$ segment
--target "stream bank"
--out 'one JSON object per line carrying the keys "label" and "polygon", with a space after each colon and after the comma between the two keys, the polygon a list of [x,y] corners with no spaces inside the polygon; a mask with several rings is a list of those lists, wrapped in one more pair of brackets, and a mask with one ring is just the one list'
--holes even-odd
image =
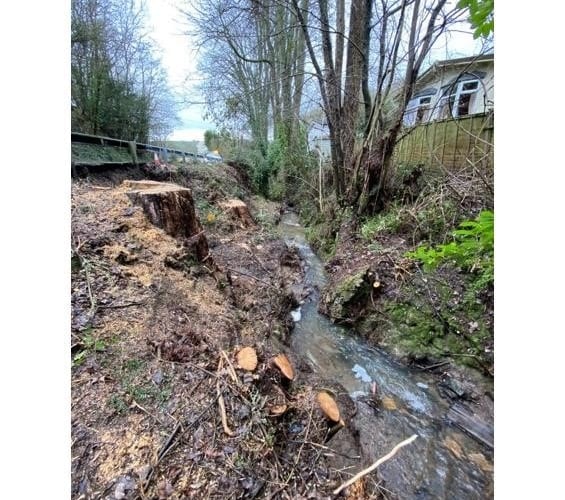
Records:
{"label": "stream bank", "polygon": [[333,323],[325,316],[318,313],[318,303],[328,281],[323,265],[307,243],[304,232],[295,214],[286,212],[280,224],[281,232],[288,244],[296,246],[305,262],[305,285],[312,292],[293,313],[295,327],[292,334],[292,346],[322,377],[339,381],[354,402],[356,412],[350,424],[359,436],[363,455],[374,460],[414,433],[421,438],[379,469],[379,476],[384,479],[387,491],[393,492],[395,498],[442,498],[479,499],[493,497],[492,454],[493,441],[492,402],[487,399],[470,404],[452,401],[441,392],[442,382],[429,372],[407,369],[383,352],[376,349],[343,327]]}
{"label": "stream bank", "polygon": [[[356,410],[352,400],[340,384],[319,376],[291,347],[292,311],[298,305],[293,294],[302,287],[304,269],[297,253],[280,239],[275,230],[280,214],[278,205],[252,195],[242,173],[230,165],[184,165],[99,173],[75,180],[72,185],[72,278],[71,371],[72,498],[77,499],[190,498],[331,498],[331,491],[369,463],[363,455],[355,429],[349,425]],[[190,187],[218,273],[195,260],[181,240],[172,237],[150,223],[141,208],[131,204],[123,180],[148,178]],[[347,426],[327,441],[330,425],[315,401],[320,389],[333,394]],[[347,498],[384,498],[383,482],[375,473],[344,493]],[[223,207],[226,200],[238,198],[246,203],[256,224],[246,228]],[[237,367],[237,353],[245,346],[253,347],[259,360],[255,370],[248,372]],[[295,379],[289,382],[272,366],[274,357],[285,353],[295,370]],[[285,406],[283,413],[272,411]]]}

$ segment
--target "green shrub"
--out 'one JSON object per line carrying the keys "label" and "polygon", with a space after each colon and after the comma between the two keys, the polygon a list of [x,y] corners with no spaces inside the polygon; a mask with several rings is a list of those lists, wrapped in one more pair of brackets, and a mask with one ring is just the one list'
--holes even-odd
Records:
{"label": "green shrub", "polygon": [[381,232],[389,232],[394,233],[400,227],[401,221],[400,213],[398,209],[395,208],[385,213],[379,214],[367,219],[361,227],[361,235],[365,240],[369,241],[373,240],[376,235]]}
{"label": "green shrub", "polygon": [[431,247],[427,245],[421,245],[413,251],[406,254],[407,256],[423,263],[426,270],[434,269],[442,262],[450,261],[460,266],[467,272],[476,274],[477,278],[473,288],[481,289],[494,282],[494,212],[486,210],[480,213],[475,220],[470,220],[460,223],[459,228],[453,232],[453,241],[447,244]]}

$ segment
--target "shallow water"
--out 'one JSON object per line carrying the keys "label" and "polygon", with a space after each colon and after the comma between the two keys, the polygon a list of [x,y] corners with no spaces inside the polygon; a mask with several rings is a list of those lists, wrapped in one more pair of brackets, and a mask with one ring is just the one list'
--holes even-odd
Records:
{"label": "shallow water", "polygon": [[[348,392],[352,398],[358,400],[356,422],[365,451],[377,458],[387,453],[397,443],[416,433],[419,437],[414,443],[404,448],[392,459],[381,466],[380,475],[386,482],[387,488],[403,499],[483,499],[492,497],[492,473],[483,471],[478,464],[481,455],[492,461],[492,450],[483,443],[462,432],[449,423],[447,416],[450,409],[449,403],[439,396],[435,388],[435,379],[427,373],[410,370],[396,363],[383,352],[370,346],[362,339],[346,328],[335,325],[326,317],[318,313],[319,291],[327,282],[323,264],[308,245],[296,214],[285,213],[278,228],[287,244],[295,246],[306,263],[305,284],[313,288],[313,292],[293,314],[295,325],[292,335],[292,348],[308,360],[314,370],[326,378],[338,381]],[[361,403],[370,393],[374,383],[381,398],[386,398],[388,404],[377,413],[368,405]],[[492,433],[492,422],[484,422],[484,426],[488,441]]]}

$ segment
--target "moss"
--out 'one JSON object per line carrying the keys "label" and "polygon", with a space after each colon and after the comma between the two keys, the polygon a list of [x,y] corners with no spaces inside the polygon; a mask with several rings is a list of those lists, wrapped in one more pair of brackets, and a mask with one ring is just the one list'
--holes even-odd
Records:
{"label": "moss", "polygon": [[359,306],[364,304],[369,293],[370,288],[368,283],[365,279],[367,272],[366,269],[339,281],[334,290],[328,293],[326,297],[326,303],[328,311],[331,317],[335,319],[339,319],[352,318],[354,315],[352,306]]}
{"label": "moss", "polygon": [[320,223],[307,227],[305,233],[306,239],[323,260],[327,260],[334,256],[336,248],[336,236],[337,232],[332,223]]}

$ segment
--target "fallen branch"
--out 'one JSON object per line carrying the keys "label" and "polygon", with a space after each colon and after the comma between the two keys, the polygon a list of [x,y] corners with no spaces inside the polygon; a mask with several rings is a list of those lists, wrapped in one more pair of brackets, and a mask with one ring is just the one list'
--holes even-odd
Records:
{"label": "fallen branch", "polygon": [[226,353],[222,350],[221,349],[221,354],[224,358],[226,361],[228,365],[228,373],[234,382],[238,387],[240,386],[240,382],[236,374],[235,369],[233,365],[229,359]]}
{"label": "fallen branch", "polygon": [[427,371],[446,365],[450,364],[450,361],[443,361],[428,366],[424,366],[418,365],[416,366],[422,371]]}
{"label": "fallen branch", "polygon": [[143,301],[139,302],[134,302],[122,304],[118,304],[102,305],[98,306],[98,309],[117,309],[130,307],[135,306],[146,305],[147,301]]}
{"label": "fallen branch", "polygon": [[[220,380],[218,376],[216,384],[217,396],[218,402],[221,420],[224,431],[228,436],[234,436],[234,432],[229,428],[227,421],[227,416],[225,408],[225,405],[223,397],[221,393],[220,384]],[[220,357],[218,368],[218,375],[222,367],[222,357]]]}
{"label": "fallen branch", "polygon": [[227,270],[233,273],[241,275],[250,278],[267,286],[272,288],[277,289],[277,288],[263,280],[259,279],[254,276],[241,271],[236,270],[228,267],[226,267]]}
{"label": "fallen branch", "polygon": [[368,474],[377,468],[377,467],[391,458],[397,453],[399,449],[407,445],[412,443],[418,436],[416,433],[409,438],[396,445],[388,454],[382,457],[369,467],[361,471],[360,472],[333,491],[333,494],[336,495],[342,491],[345,488],[351,485],[361,478]]}

